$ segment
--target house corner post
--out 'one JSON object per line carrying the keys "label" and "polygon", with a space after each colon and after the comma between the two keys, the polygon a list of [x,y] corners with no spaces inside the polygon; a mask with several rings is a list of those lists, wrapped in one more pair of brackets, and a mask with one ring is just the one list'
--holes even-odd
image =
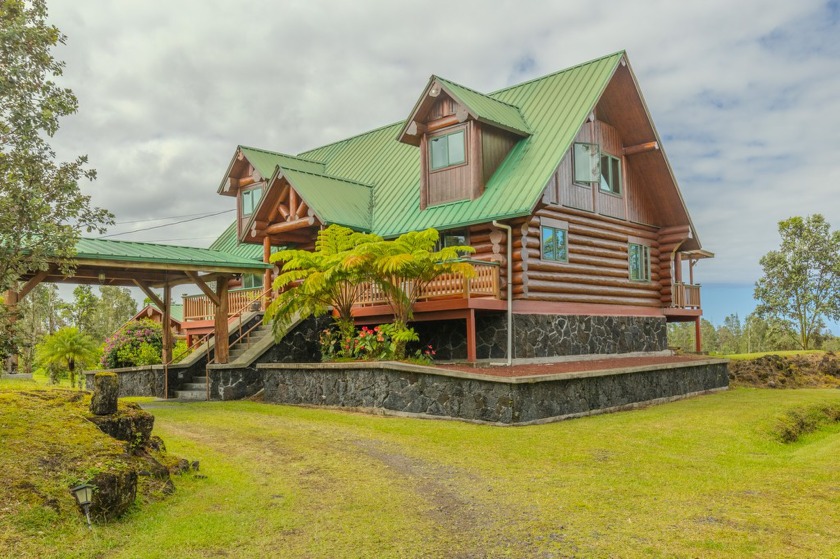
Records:
{"label": "house corner post", "polygon": [[[263,287],[263,294],[267,296],[261,297],[261,309],[265,310],[271,295],[272,269],[268,269],[264,272]],[[264,263],[270,263],[271,249],[271,242],[270,237],[266,235],[263,241],[263,259]]]}
{"label": "house corner post", "polygon": [[699,316],[695,318],[695,351],[699,354],[702,350],[702,344],[701,321],[701,317]]}
{"label": "house corner post", "polygon": [[477,361],[476,335],[475,314],[475,309],[468,309],[467,314],[466,321],[467,353],[467,359],[470,363]]}

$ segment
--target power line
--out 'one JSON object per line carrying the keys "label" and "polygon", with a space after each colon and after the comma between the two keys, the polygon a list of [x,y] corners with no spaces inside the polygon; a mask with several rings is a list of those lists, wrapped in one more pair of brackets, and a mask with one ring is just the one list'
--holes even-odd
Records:
{"label": "power line", "polygon": [[159,221],[171,219],[175,219],[188,218],[197,216],[201,216],[210,215],[210,212],[205,212],[203,213],[198,213],[164,217],[136,220],[117,222],[114,223],[114,225],[118,225],[138,223]]}
{"label": "power line", "polygon": [[194,221],[235,211],[235,208],[214,213],[170,223],[161,225],[138,229],[131,231],[124,232],[105,235],[98,237],[101,239],[135,233],[167,227],[180,224]]}

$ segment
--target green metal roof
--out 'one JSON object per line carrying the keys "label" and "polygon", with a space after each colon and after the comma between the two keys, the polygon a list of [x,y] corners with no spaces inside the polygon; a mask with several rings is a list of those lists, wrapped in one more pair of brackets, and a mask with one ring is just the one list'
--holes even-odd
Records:
{"label": "green metal roof", "polygon": [[283,174],[309,207],[313,208],[321,219],[328,224],[334,223],[356,229],[371,230],[371,216],[372,188],[368,185],[329,176],[283,168]]}
{"label": "green metal roof", "polygon": [[531,135],[519,141],[486,184],[484,193],[478,199],[454,202],[421,209],[419,203],[420,164],[418,148],[394,140],[403,126],[401,122],[302,153],[302,157],[325,162],[325,174],[373,185],[373,200],[372,231],[386,237],[431,227],[445,229],[526,215],[530,213],[554,171],[603,92],[624,54],[623,51],[484,96],[519,108],[521,115],[529,126]]}
{"label": "green metal roof", "polygon": [[[210,249],[222,252],[250,260],[256,260],[261,262],[263,259],[263,244],[240,243],[237,238],[237,224],[235,220],[211,245]],[[271,249],[272,254],[282,249],[273,245]]]}
{"label": "green metal roof", "polygon": [[290,155],[244,146],[239,146],[239,148],[248,160],[264,178],[268,179],[272,176],[278,166],[287,169],[291,169],[315,173],[324,173],[324,166],[322,163]]}
{"label": "green metal roof", "polygon": [[[170,314],[171,318],[179,322],[183,322],[183,314],[184,304],[170,304]],[[154,308],[161,312],[162,312],[160,308],[156,305],[154,303],[150,303],[147,307],[149,306]],[[143,314],[143,309],[135,316],[139,316]]]}
{"label": "green metal roof", "polygon": [[451,96],[458,102],[466,107],[481,121],[490,122],[512,131],[525,135],[530,134],[530,129],[524,119],[518,107],[444,79],[437,76],[433,76]]}
{"label": "green metal roof", "polygon": [[249,269],[259,268],[268,269],[271,265],[216,250],[199,248],[113,240],[82,238],[77,242],[75,260],[99,260],[125,262],[200,266]]}

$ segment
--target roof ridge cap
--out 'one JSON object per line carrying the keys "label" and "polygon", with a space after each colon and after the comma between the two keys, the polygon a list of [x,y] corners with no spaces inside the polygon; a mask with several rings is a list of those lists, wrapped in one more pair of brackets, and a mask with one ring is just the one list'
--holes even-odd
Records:
{"label": "roof ridge cap", "polygon": [[[325,173],[317,173],[309,171],[305,171],[296,169],[288,169],[291,171],[297,173],[301,173],[316,176],[327,178],[361,186],[369,188],[374,188],[374,185],[370,184],[363,183],[349,179],[339,177]],[[282,166],[278,165],[281,170],[284,170]]]}
{"label": "roof ridge cap", "polygon": [[521,112],[521,108],[518,106],[503,100],[497,99],[491,96],[491,94],[484,93],[449,79],[442,77],[443,76],[434,75],[435,77],[462,88],[482,96],[511,107]]}
{"label": "roof ridge cap", "polygon": [[247,149],[264,153],[271,155],[277,155],[294,159],[298,159],[306,162],[319,164],[321,165],[325,165],[325,162],[298,156],[286,153],[248,146],[242,145],[237,146],[241,149]]}
{"label": "roof ridge cap", "polygon": [[517,84],[510,85],[492,92],[487,96],[491,96],[513,89],[535,82],[545,79],[591,64],[601,61],[620,54],[626,55],[626,50],[622,50],[617,51],[585,62],[584,62],[559,70],[540,76],[533,78]]}

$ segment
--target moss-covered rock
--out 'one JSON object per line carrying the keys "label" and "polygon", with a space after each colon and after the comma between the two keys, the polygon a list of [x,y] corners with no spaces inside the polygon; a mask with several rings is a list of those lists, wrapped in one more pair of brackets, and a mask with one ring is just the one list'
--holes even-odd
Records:
{"label": "moss-covered rock", "polygon": [[123,403],[116,412],[110,415],[98,415],[90,414],[85,416],[102,431],[116,439],[127,442],[127,451],[132,452],[147,445],[149,442],[154,424],[154,416],[140,408],[136,403]]}
{"label": "moss-covered rock", "polygon": [[107,415],[116,413],[118,405],[119,385],[118,377],[115,373],[109,372],[103,372],[94,374],[94,390],[90,405],[90,412],[96,415]]}

